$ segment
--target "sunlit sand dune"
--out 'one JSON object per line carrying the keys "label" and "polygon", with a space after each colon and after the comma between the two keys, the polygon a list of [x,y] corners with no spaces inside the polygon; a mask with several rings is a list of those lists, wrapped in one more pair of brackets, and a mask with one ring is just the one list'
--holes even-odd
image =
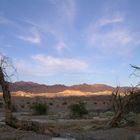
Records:
{"label": "sunlit sand dune", "polygon": [[[111,95],[112,92],[111,91],[107,91],[93,92],[84,92],[76,90],[64,90],[63,92],[53,93],[32,93],[20,91],[14,92],[13,91],[12,96],[23,97],[37,97],[35,96],[46,97],[50,98],[57,97],[62,97],[77,96],[92,96],[96,95],[94,96],[101,95]],[[1,97],[2,95],[2,93],[0,93]]]}

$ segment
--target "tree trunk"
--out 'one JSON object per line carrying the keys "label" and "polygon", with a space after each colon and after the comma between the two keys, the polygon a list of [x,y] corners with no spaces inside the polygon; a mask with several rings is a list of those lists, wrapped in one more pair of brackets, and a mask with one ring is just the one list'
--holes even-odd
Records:
{"label": "tree trunk", "polygon": [[5,80],[4,74],[2,69],[0,66],[0,84],[2,88],[4,101],[5,103],[5,123],[9,125],[12,125],[12,120],[13,118],[12,113],[12,109],[11,96],[9,88],[9,83],[6,81]]}
{"label": "tree trunk", "polygon": [[111,120],[112,121],[109,121],[105,127],[106,128],[110,128],[118,126],[119,121],[120,122],[122,118],[124,113],[123,114],[123,110],[119,110],[114,116]]}

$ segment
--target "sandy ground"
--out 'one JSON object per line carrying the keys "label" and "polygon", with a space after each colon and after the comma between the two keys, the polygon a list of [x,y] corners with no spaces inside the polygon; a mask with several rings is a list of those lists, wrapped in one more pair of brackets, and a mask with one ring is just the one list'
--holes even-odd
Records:
{"label": "sandy ground", "polygon": [[33,132],[34,131],[26,131],[12,128],[4,124],[4,121],[3,123],[1,119],[0,126],[0,140],[140,140],[140,126],[123,128],[118,128],[106,129],[108,130],[101,129],[101,126],[108,120],[98,120],[98,118],[89,120],[82,119],[80,120],[47,120],[46,121],[45,116],[36,116],[30,118],[27,117],[29,116],[24,116],[24,119],[31,121],[31,118],[32,118],[32,121],[38,122],[44,124],[42,125],[46,125],[47,128],[53,128],[54,131],[56,131],[58,137],[53,137],[46,134],[46,135],[41,134]]}
{"label": "sandy ground", "polygon": [[60,137],[54,138],[50,137],[46,135],[37,134],[37,133],[30,131],[26,131],[15,129],[12,128],[3,124],[0,124],[0,140],[140,140],[140,132],[132,131],[128,129],[121,128],[117,128],[106,130],[97,130],[91,131],[93,130],[87,131],[78,131],[80,130],[75,131],[71,131],[61,132]]}
{"label": "sandy ground", "polygon": [[31,116],[16,114],[17,118],[21,120],[31,121],[39,123],[43,126],[44,126],[48,129],[52,129],[56,134],[57,138],[53,138],[55,137],[47,134],[41,134],[31,131],[26,131],[19,129],[15,129],[8,126],[3,122],[4,116],[4,114],[0,113],[0,140],[140,140],[140,124],[137,125],[132,127],[118,128],[107,129],[107,130],[102,129],[104,125],[108,120],[104,118],[99,118],[87,119],[83,119],[67,120],[63,119],[49,120],[44,116]]}

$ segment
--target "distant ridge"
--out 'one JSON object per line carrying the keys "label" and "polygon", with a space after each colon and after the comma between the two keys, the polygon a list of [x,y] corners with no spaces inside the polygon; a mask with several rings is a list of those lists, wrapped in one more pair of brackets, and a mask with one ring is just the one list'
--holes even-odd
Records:
{"label": "distant ridge", "polygon": [[[13,92],[21,91],[25,92],[36,93],[54,93],[63,92],[65,90],[77,90],[83,92],[92,92],[107,91],[111,91],[115,88],[113,87],[108,85],[102,84],[91,84],[93,85],[86,84],[82,84],[70,86],[60,85],[62,84],[50,85],[40,84],[32,82],[18,81],[20,82],[10,83],[10,90]],[[1,88],[0,90],[1,92]]]}
{"label": "distant ridge", "polygon": [[44,84],[40,84],[32,82],[27,82],[22,81],[18,82],[12,83],[10,85],[10,89],[12,92],[21,91],[33,93],[42,93],[47,92],[54,93],[63,91],[67,89],[67,86],[63,85],[49,85],[49,86]]}
{"label": "distant ridge", "polygon": [[84,92],[93,92],[106,91],[111,91],[115,88],[113,87],[108,85],[102,84],[95,84],[91,85],[87,84],[83,84],[79,85],[74,85],[69,88],[73,90],[78,90]]}

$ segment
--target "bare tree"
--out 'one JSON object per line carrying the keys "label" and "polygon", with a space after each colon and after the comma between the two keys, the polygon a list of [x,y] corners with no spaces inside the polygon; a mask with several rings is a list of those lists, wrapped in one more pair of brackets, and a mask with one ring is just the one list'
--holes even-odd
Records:
{"label": "bare tree", "polygon": [[118,125],[120,122],[125,116],[128,112],[128,106],[134,102],[135,102],[136,98],[140,96],[140,90],[137,88],[136,87],[132,88],[127,88],[129,89],[122,91],[118,86],[115,91],[112,94],[112,105],[114,110],[114,114],[113,118],[109,121],[105,127],[107,128],[114,127],[118,126]]}
{"label": "bare tree", "polygon": [[[133,72],[129,75],[131,76],[135,76],[136,78],[140,78],[140,67],[139,66],[131,65],[129,65],[133,68]],[[140,81],[136,86],[138,86],[136,87],[140,86]]]}
{"label": "bare tree", "polygon": [[[127,90],[122,90],[118,87],[117,87],[114,92],[113,90],[112,97],[112,105],[115,113],[112,119],[106,124],[105,128],[115,127],[118,126],[119,123],[124,117],[128,112],[128,107],[134,103],[135,103],[136,99],[139,98],[140,98],[140,93],[139,84],[134,87],[126,89]],[[132,65],[130,66],[135,69],[134,70],[134,72],[130,75],[138,76],[136,77],[140,76],[139,71],[140,73],[140,68],[136,66]]]}
{"label": "bare tree", "polygon": [[13,123],[12,107],[11,98],[11,96],[9,88],[9,84],[8,80],[10,76],[11,77],[13,74],[14,73],[9,74],[7,74],[11,72],[12,69],[12,71],[15,70],[9,58],[1,54],[0,55],[0,85],[2,89],[4,101],[5,103],[5,120],[6,124],[11,125],[12,127]]}

